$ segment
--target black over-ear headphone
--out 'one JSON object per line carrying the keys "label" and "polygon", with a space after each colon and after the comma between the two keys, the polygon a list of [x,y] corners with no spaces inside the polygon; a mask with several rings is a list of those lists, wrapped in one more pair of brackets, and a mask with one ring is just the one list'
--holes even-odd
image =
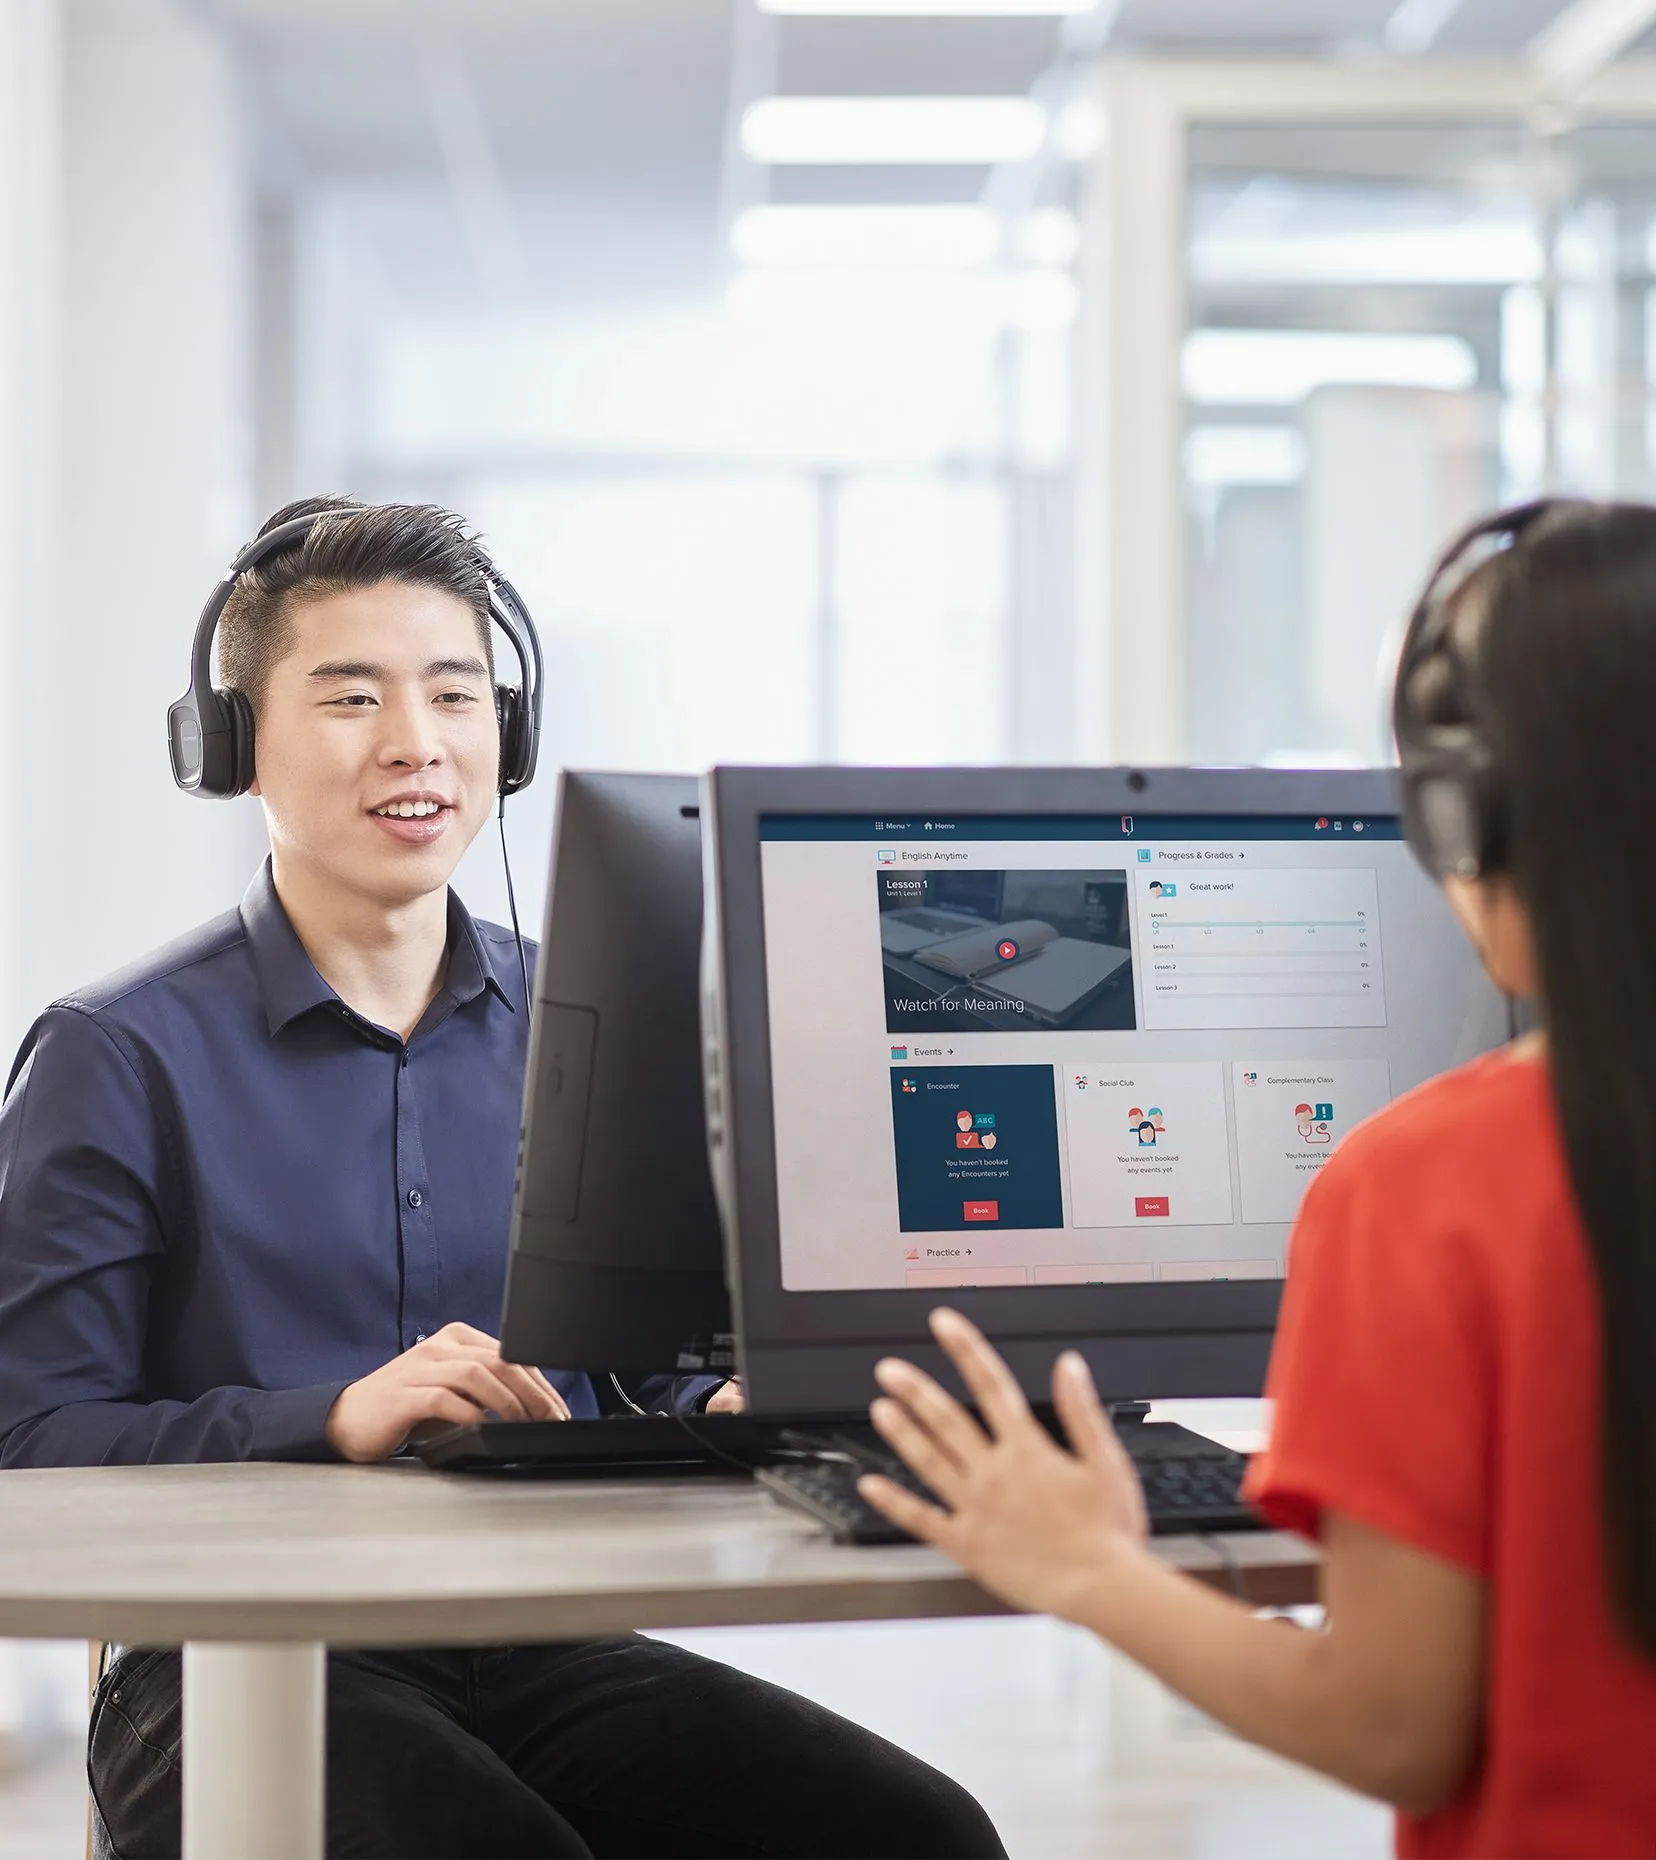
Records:
{"label": "black over-ear headphone", "polygon": [[[207,798],[232,798],[246,792],[254,778],[254,718],[244,693],[215,687],[212,682],[212,648],[220,617],[241,575],[275,553],[301,543],[319,521],[352,513],[350,508],[325,510],[293,518],[253,540],[239,553],[204,606],[195,631],[188,689],[168,710],[169,747],[174,780],[183,791]],[[541,726],[543,687],[542,651],[534,623],[522,599],[480,548],[475,552],[488,589],[490,619],[509,639],[518,663],[521,684],[494,686],[501,745],[499,791],[503,798],[528,786],[535,774]]]}
{"label": "black over-ear headphone", "polygon": [[1492,755],[1474,697],[1474,668],[1455,626],[1454,600],[1474,571],[1501,550],[1516,547],[1538,521],[1573,501],[1549,497],[1512,508],[1478,522],[1457,539],[1435,567],[1410,620],[1401,654],[1394,695],[1394,728],[1401,764],[1403,823],[1408,843],[1432,877],[1481,877],[1502,870],[1507,856],[1505,806],[1497,787]]}

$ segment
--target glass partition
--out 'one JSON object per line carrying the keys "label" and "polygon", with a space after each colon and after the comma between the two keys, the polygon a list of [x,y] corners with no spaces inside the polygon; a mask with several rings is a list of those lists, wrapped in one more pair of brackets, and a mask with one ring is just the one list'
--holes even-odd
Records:
{"label": "glass partition", "polygon": [[1656,494],[1656,401],[1650,364],[1656,336],[1656,126],[1605,123],[1543,136],[1521,125],[1352,124],[1192,125],[1187,134],[1182,474],[1188,749],[1194,760],[1365,764],[1391,755],[1385,702],[1400,630],[1419,581],[1447,538],[1478,511],[1552,489],[1634,497]]}

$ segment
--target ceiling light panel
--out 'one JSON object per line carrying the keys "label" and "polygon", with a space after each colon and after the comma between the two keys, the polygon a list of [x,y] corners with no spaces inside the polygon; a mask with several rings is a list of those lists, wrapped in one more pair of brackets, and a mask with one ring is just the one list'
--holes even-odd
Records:
{"label": "ceiling light panel", "polygon": [[1029,159],[1039,152],[1046,137],[1047,115],[1042,106],[1029,97],[788,97],[765,98],[747,107],[741,122],[741,147],[750,159],[765,164],[918,165],[992,164]]}
{"label": "ceiling light panel", "polygon": [[973,267],[992,262],[1000,248],[1000,224],[996,215],[979,205],[896,205],[758,206],[741,213],[732,226],[732,250],[741,261],[752,266]]}
{"label": "ceiling light panel", "polygon": [[862,329],[919,331],[943,340],[993,329],[1062,330],[1074,322],[1078,306],[1076,286],[1067,273],[1035,269],[1007,274],[910,271],[842,271],[819,275],[779,270],[756,270],[739,273],[727,290],[727,305],[737,322],[748,327],[796,331]]}

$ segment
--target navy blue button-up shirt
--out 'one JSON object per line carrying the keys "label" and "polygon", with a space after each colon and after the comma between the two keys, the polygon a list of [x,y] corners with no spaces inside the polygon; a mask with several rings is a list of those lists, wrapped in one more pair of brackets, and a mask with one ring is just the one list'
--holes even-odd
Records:
{"label": "navy blue button-up shirt", "polygon": [[[451,892],[447,979],[407,1042],[351,1011],[316,971],[277,898],[267,864],[239,907],[113,978],[49,1007],[25,1039],[0,1110],[0,1466],[329,1458],[324,1421],[341,1389],[453,1320],[498,1333],[528,1030],[511,933],[474,920]],[[599,1411],[585,1374],[553,1375],[575,1415]]]}

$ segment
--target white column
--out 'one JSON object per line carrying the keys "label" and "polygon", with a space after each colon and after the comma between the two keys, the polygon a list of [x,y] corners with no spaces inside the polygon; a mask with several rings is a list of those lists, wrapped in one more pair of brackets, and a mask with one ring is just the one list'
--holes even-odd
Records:
{"label": "white column", "polygon": [[[0,1088],[28,1013],[22,953],[32,875],[25,870],[23,819],[38,784],[24,735],[31,716],[43,707],[39,647],[51,624],[52,521],[55,513],[54,332],[57,306],[58,110],[61,9],[57,0],[11,0],[0,8]],[[0,1765],[23,1761],[29,1752],[39,1700],[39,1655],[26,1643],[0,1642]]]}
{"label": "white column", "polygon": [[58,473],[56,418],[60,127],[58,120],[62,11],[58,0],[12,0],[0,10],[0,1086],[30,1011],[24,953],[33,874],[25,862],[25,812],[38,792],[38,772],[31,749],[41,711],[54,707],[43,694],[43,650],[54,621],[51,568]]}
{"label": "white column", "polygon": [[183,1655],[183,1860],[322,1860],[324,1825],[325,1647],[320,1643],[237,1645],[189,1643]]}
{"label": "white column", "polygon": [[1078,564],[1077,739],[1082,754],[1118,762],[1177,762],[1185,733],[1185,662],[1179,450],[1183,421],[1180,367],[1185,321],[1183,236],[1186,168],[1183,124],[1149,66],[1110,60],[1099,78],[1106,131],[1087,183],[1084,213],[1081,456],[1080,560]]}
{"label": "white column", "polygon": [[28,903],[16,984],[26,1014],[57,993],[91,980],[237,901],[263,843],[256,803],[204,804],[173,789],[165,749],[164,709],[184,685],[195,614],[234,548],[255,526],[250,496],[248,251],[250,211],[230,57],[218,31],[168,0],[67,0],[61,95],[63,201],[60,342],[61,499],[55,524],[54,599],[39,632],[37,665],[23,710],[19,746],[29,774],[20,812],[19,889]]}

